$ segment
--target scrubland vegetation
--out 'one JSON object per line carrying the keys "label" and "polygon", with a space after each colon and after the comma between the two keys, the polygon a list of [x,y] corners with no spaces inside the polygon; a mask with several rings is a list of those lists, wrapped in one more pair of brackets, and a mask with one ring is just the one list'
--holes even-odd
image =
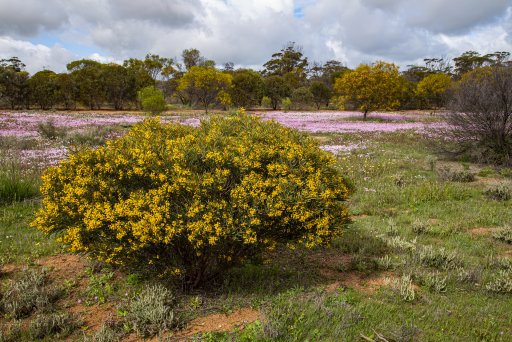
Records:
{"label": "scrubland vegetation", "polygon": [[[0,341],[64,340],[111,341],[142,339],[216,341],[509,341],[512,334],[512,152],[512,74],[506,52],[483,56],[470,51],[454,59],[455,69],[443,59],[427,59],[425,66],[412,66],[402,74],[392,63],[379,62],[349,70],[336,61],[312,66],[293,43],[271,57],[261,73],[226,66],[219,71],[195,49],[184,51],[182,64],[150,54],[145,60],[128,59],[123,66],[87,61],[71,62],[65,74],[42,71],[29,78],[16,58],[2,62],[2,100],[14,109],[36,104],[43,109],[56,107],[97,109],[107,104],[115,109],[142,107],[147,113],[5,112],[0,115]],[[24,93],[17,93],[5,82],[14,78],[28,82]],[[282,108],[282,112],[233,110],[231,106]],[[202,110],[162,110],[179,104]],[[388,113],[381,110],[409,108],[428,109]],[[361,112],[329,111],[331,105]],[[305,112],[296,108],[325,110]]]}

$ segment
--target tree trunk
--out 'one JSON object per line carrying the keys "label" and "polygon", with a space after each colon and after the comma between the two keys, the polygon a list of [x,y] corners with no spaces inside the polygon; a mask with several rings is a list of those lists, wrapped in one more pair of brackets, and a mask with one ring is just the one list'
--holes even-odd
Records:
{"label": "tree trunk", "polygon": [[365,110],[364,113],[363,120],[366,121],[367,117],[368,110]]}

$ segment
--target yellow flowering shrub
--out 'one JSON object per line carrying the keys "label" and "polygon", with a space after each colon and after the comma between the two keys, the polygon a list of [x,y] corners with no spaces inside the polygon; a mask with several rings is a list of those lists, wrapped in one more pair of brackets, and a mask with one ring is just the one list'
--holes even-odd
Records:
{"label": "yellow flowering shrub", "polygon": [[345,204],[349,191],[344,180],[333,167],[334,159],[329,153],[322,151],[311,137],[273,122],[242,114],[228,117],[214,117],[195,128],[174,124],[161,124],[159,119],[152,119],[135,126],[126,136],[109,142],[103,147],[76,152],[58,166],[49,168],[44,174],[42,187],[43,205],[32,225],[45,233],[59,233],[59,239],[68,245],[71,251],[82,252],[109,263],[124,265],[145,265],[165,275],[179,275],[193,287],[231,266],[244,262],[279,243],[299,243],[309,247],[327,243],[339,233],[349,217]]}

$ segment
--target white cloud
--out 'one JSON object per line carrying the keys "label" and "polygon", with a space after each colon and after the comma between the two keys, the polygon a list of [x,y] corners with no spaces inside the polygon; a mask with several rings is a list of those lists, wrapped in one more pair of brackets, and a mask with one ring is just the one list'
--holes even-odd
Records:
{"label": "white cloud", "polygon": [[8,58],[15,56],[27,65],[27,72],[34,73],[43,69],[50,69],[56,71],[64,71],[67,63],[76,57],[73,53],[57,44],[51,47],[40,44],[33,44],[27,41],[17,40],[7,36],[0,36],[0,58]]}

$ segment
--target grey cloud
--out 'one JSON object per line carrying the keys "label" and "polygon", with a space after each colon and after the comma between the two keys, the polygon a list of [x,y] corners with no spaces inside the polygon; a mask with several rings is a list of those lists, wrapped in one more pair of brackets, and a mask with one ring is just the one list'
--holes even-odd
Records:
{"label": "grey cloud", "polygon": [[17,36],[33,36],[44,30],[53,30],[58,28],[67,22],[67,15],[63,8],[63,4],[61,0],[49,0],[45,1],[31,0],[19,1],[21,0],[0,0],[0,35],[4,35],[9,34]]}

